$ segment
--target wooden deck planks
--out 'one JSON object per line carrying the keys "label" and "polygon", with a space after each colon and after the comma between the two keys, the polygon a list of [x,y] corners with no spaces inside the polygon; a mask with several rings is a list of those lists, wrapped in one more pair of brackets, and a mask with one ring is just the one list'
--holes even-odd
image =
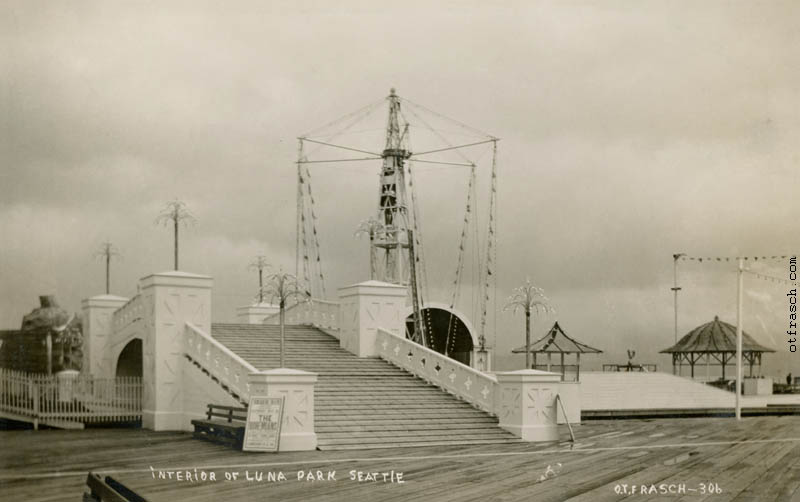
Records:
{"label": "wooden deck planks", "polygon": [[[712,442],[777,438],[796,439],[800,417],[752,417],[738,423],[729,419],[632,420],[591,422],[577,428],[578,447],[569,451],[568,444],[515,444],[447,446],[396,449],[259,454],[236,452],[222,446],[192,439],[190,433],[157,433],[148,431],[99,429],[80,431],[0,431],[4,446],[0,453],[0,491],[11,500],[62,500],[80,497],[88,470],[116,471],[112,475],[152,501],[213,500],[345,500],[352,502],[375,500],[434,500],[467,502],[472,500],[603,501],[624,499],[613,492],[616,483],[643,484],[670,482],[691,484],[701,480],[718,482],[725,492],[708,500],[791,500],[800,485],[800,441],[732,444],[703,444]],[[283,483],[230,482],[206,483],[171,482],[152,478],[148,467],[167,468],[211,465],[219,477],[227,465],[244,472],[242,465],[262,464],[250,470],[271,471],[283,470],[290,480]],[[407,482],[403,485],[361,484],[345,480],[350,469],[403,471]],[[337,482],[297,482],[295,476],[298,469],[337,470]],[[561,472],[553,478],[539,481],[547,466],[562,463]],[[668,497],[636,496],[629,500],[675,500]],[[688,453],[696,453],[677,463],[666,462]],[[686,500],[701,500],[700,496],[689,496]],[[25,477],[46,474],[43,478]]]}

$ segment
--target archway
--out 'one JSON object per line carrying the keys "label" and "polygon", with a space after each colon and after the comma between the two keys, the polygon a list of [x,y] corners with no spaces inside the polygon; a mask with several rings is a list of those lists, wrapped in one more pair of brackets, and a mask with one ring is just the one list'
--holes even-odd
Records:
{"label": "archway", "polygon": [[116,377],[142,377],[143,373],[143,357],[142,340],[138,338],[133,338],[123,349],[119,355],[116,367]]}
{"label": "archway", "polygon": [[[426,344],[429,348],[467,365],[471,365],[471,357],[474,346],[473,334],[468,321],[455,312],[445,306],[431,306],[422,307],[421,312],[426,332]],[[406,318],[406,328],[409,336],[413,335],[415,328],[413,320],[413,313]]]}

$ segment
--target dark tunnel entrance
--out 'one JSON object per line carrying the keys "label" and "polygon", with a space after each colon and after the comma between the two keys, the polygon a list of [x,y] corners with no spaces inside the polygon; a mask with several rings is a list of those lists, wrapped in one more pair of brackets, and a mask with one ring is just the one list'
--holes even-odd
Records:
{"label": "dark tunnel entrance", "polygon": [[[426,343],[427,347],[445,355],[466,365],[470,365],[473,346],[472,336],[463,321],[455,314],[442,308],[426,307],[421,312],[426,334]],[[413,314],[406,318],[406,330],[409,337],[415,333]]]}

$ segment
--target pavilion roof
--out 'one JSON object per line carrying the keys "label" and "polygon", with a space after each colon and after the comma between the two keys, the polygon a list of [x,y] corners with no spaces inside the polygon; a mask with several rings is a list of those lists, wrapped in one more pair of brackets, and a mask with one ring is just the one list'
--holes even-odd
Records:
{"label": "pavilion roof", "polygon": [[[532,343],[530,352],[543,353],[602,353],[601,350],[591,347],[576,340],[567,335],[556,321],[553,326],[544,337]],[[525,353],[526,348],[523,346],[512,350],[512,353]]]}
{"label": "pavilion roof", "polygon": [[[697,327],[684,336],[674,345],[661,351],[661,353],[709,353],[736,352],[736,327],[720,320],[716,315],[714,320],[710,322]],[[742,331],[742,350],[748,352],[775,352],[775,350],[764,346],[755,341],[751,336]]]}

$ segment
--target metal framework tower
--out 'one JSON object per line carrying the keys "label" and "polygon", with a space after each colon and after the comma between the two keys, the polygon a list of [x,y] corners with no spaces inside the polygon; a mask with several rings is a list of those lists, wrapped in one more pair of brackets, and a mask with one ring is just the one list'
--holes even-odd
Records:
{"label": "metal framework tower", "polygon": [[381,156],[383,160],[380,178],[378,220],[382,227],[372,244],[377,250],[375,278],[381,281],[408,286],[410,279],[409,243],[408,237],[409,221],[404,163],[412,154],[406,147],[407,142],[408,124],[401,126],[400,99],[392,87],[389,97],[389,112],[386,135],[386,144]]}

